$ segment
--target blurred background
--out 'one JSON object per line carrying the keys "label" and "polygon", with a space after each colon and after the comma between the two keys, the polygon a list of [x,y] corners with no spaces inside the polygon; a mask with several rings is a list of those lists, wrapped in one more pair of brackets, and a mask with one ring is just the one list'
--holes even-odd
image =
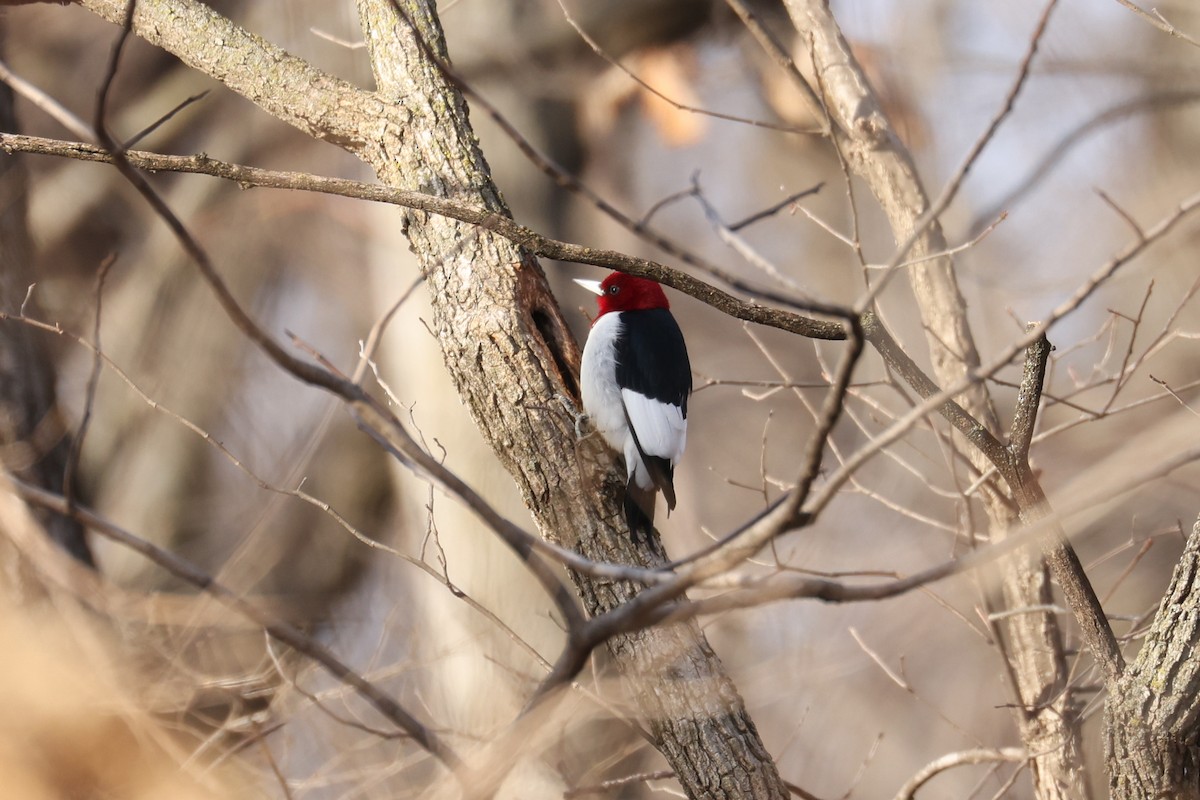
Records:
{"label": "blurred background", "polygon": [[[29,313],[92,340],[100,263],[116,255],[102,287],[100,347],[114,366],[102,369],[76,481],[81,499],[112,520],[200,565],[227,585],[302,625],[465,751],[485,742],[513,718],[563,642],[549,603],[509,553],[461,506],[388,458],[331,398],[280,373],[235,331],[165,228],[109,166],[22,155],[31,279],[6,288],[9,308],[35,283]],[[722,3],[694,0],[541,0],[453,0],[439,4],[456,69],[540,150],[635,219],[758,286],[782,285],[721,242],[692,188],[730,225],[819,183],[821,191],[739,232],[794,290],[849,304],[893,248],[891,233],[864,186],[847,178],[795,89]],[[985,363],[1128,244],[1200,186],[1200,47],[1160,31],[1118,3],[1064,0],[1054,12],[1022,96],[942,221],[952,246],[991,233],[956,256],[959,279]],[[785,778],[820,798],[892,796],[924,764],[949,751],[1017,744],[1004,668],[980,618],[988,574],[955,578],[890,601],[841,606],[791,601],[706,620],[706,633],[729,669]],[[1128,480],[1195,442],[1197,222],[1186,220],[1050,332],[1056,351],[1033,459],[1053,503],[1076,513],[1067,526],[1121,636],[1156,606],[1200,501],[1193,468],[1125,492]],[[394,208],[312,194],[245,189],[202,176],[158,175],[152,179],[256,319],[281,340],[289,331],[349,373],[372,326],[395,307],[374,360],[402,416],[444,462],[514,520],[529,518],[445,376],[438,344],[423,323],[429,308]],[[242,764],[232,781],[250,797],[367,798],[419,795],[434,772],[412,745],[376,734],[377,719],[338,684],[199,599],[181,619],[114,618],[107,653],[138,654],[116,674],[193,772]],[[668,552],[679,557],[747,520],[790,485],[839,344],[819,345],[724,317],[687,297],[672,295],[696,372],[688,453],[677,477],[680,505],[662,527]],[[935,196],[1001,106],[1045,4],[914,0],[833,0],[831,6]],[[784,537],[748,570],[910,573],[963,552],[973,508],[939,421],[914,432],[866,465],[815,526]],[[138,148],[362,180],[373,177],[344,151],[307,138],[153,47],[133,41],[115,87],[113,129],[130,137],[191,96],[208,92],[140,142]],[[517,758],[508,797],[549,797],[665,765],[640,736],[623,691],[599,653],[565,715]],[[4,58],[10,69],[88,122],[116,28],[75,7],[51,5],[2,12]],[[550,236],[674,262],[539,171],[478,107],[471,119],[516,219]],[[214,3],[210,4],[273,43],[358,86],[372,85],[353,2]],[[828,472],[906,408],[912,396],[890,386],[878,357],[867,354],[825,467]],[[70,337],[39,333],[69,430],[82,420],[93,354]],[[934,779],[920,797],[1030,797],[1020,765],[962,767]],[[190,592],[141,557],[93,538],[101,573],[131,592]],[[920,364],[929,363],[910,289],[894,280],[881,299],[882,316]],[[582,340],[594,302],[568,279],[601,276],[587,267],[544,264]],[[26,98],[15,99],[18,131],[56,138],[75,138]],[[804,61],[781,4],[759,0],[760,19]],[[1200,37],[1200,7],[1168,0],[1156,7],[1176,28]],[[1104,787],[1094,694],[1085,694],[1092,784]],[[637,798],[673,790],[668,777],[607,788],[600,796]],[[1011,416],[1019,365],[990,385],[1004,421]],[[1074,677],[1094,685],[1083,660]]]}

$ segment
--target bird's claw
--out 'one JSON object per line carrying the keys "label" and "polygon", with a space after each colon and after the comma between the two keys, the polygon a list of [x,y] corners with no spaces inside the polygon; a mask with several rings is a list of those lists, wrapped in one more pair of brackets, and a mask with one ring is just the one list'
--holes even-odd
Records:
{"label": "bird's claw", "polygon": [[581,411],[572,399],[564,394],[560,393],[556,395],[557,399],[567,412],[574,420],[574,427],[577,440],[585,438],[584,425],[590,418],[586,412]]}

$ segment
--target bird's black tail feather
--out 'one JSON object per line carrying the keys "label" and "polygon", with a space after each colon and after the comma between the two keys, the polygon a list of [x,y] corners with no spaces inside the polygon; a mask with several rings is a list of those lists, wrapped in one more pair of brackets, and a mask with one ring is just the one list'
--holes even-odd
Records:
{"label": "bird's black tail feather", "polygon": [[636,544],[643,541],[649,541],[649,536],[653,528],[653,522],[655,510],[656,489],[645,490],[638,487],[631,476],[627,485],[623,505],[624,513],[632,541]]}
{"label": "bird's black tail feather", "polygon": [[667,505],[668,511],[673,510],[676,504],[676,497],[673,485],[673,477],[674,467],[669,459],[656,456],[651,456],[641,453],[643,462],[655,486],[662,491]]}

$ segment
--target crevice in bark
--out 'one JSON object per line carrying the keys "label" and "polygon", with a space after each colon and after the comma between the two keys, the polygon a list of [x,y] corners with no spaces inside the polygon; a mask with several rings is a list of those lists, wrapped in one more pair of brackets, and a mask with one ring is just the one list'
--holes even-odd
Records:
{"label": "crevice in bark", "polygon": [[[554,375],[566,395],[578,404],[580,397],[577,375],[581,356],[580,349],[556,304],[552,307],[547,306],[547,295],[542,289],[544,277],[532,256],[525,256],[532,262],[532,266],[518,270],[518,292],[517,305],[528,314],[532,329],[537,332],[541,344],[546,350],[544,361],[555,366]],[[525,276],[536,276],[543,280],[529,280]]]}

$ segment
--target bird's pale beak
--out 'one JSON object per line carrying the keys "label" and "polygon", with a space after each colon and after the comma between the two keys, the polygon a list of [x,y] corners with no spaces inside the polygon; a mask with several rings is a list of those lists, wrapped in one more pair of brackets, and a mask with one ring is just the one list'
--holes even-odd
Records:
{"label": "bird's pale beak", "polygon": [[597,295],[603,295],[604,293],[601,287],[601,281],[582,279],[574,279],[574,282]]}

